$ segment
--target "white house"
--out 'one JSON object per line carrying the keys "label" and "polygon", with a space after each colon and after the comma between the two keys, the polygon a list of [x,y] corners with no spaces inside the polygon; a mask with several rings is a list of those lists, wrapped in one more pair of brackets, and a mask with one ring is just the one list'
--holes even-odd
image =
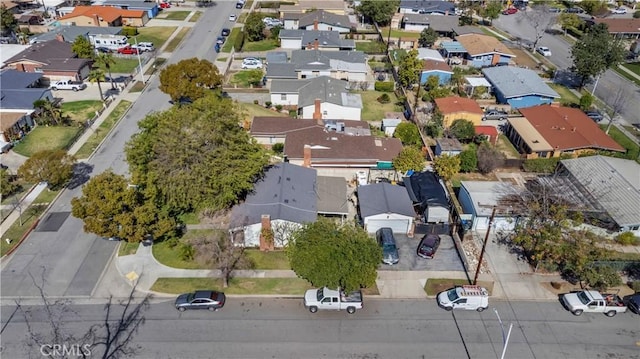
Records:
{"label": "white house", "polygon": [[412,236],[414,229],[414,219],[416,215],[412,205],[412,201],[404,187],[387,183],[376,183],[358,187],[358,202],[361,218],[368,233],[375,233],[379,228],[390,227],[394,233],[400,233]]}
{"label": "white house", "polygon": [[518,214],[509,210],[509,209],[499,205],[499,198],[505,195],[516,193],[516,188],[511,183],[495,181],[462,181],[458,198],[459,201],[465,214],[471,214],[472,222],[471,230],[487,230],[493,207],[497,208],[493,221],[492,230],[499,231],[512,231],[517,224]]}

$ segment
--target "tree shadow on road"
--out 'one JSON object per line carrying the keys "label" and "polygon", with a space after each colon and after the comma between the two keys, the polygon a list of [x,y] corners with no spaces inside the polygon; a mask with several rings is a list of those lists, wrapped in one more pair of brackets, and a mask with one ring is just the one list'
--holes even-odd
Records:
{"label": "tree shadow on road", "polygon": [[82,185],[87,182],[91,177],[89,176],[92,172],[94,166],[83,162],[79,162],[74,165],[73,171],[73,175],[68,185],[68,189],[74,189]]}

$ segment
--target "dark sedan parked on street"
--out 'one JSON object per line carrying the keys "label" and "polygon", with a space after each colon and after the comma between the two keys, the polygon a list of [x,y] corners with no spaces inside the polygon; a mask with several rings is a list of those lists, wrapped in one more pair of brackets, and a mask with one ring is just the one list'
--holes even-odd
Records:
{"label": "dark sedan parked on street", "polygon": [[207,309],[212,311],[216,311],[224,306],[225,302],[225,297],[224,293],[211,290],[201,290],[191,293],[186,293],[178,296],[175,302],[175,306],[177,310],[182,311],[189,309]]}

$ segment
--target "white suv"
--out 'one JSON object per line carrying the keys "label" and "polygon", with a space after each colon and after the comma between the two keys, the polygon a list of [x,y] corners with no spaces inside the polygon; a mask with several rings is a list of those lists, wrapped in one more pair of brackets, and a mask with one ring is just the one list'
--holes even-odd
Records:
{"label": "white suv", "polygon": [[136,48],[141,52],[150,52],[155,50],[154,46],[152,42],[141,42],[136,45],[131,46],[134,48]]}
{"label": "white suv", "polygon": [[455,309],[475,310],[481,312],[488,308],[488,301],[489,295],[487,289],[476,285],[464,285],[447,290],[438,294],[437,299],[438,305],[448,311]]}
{"label": "white suv", "polygon": [[253,58],[245,58],[242,63],[241,69],[262,69],[263,66],[261,60]]}

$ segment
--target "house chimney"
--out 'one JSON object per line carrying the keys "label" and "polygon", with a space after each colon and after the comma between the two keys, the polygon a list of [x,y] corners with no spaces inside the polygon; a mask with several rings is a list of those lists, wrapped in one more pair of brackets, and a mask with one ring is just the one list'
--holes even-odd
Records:
{"label": "house chimney", "polygon": [[261,216],[261,229],[259,243],[261,251],[269,251],[274,249],[274,243],[273,232],[271,224],[270,215],[266,214]]}
{"label": "house chimney", "polygon": [[315,99],[314,104],[314,110],[312,118],[316,120],[318,125],[323,125],[322,119],[321,104],[321,100],[319,99]]}
{"label": "house chimney", "polygon": [[318,39],[315,39],[314,44],[314,49],[318,50],[319,46],[319,42]]}
{"label": "house chimney", "polygon": [[311,146],[309,145],[304,145],[303,154],[303,167],[311,168]]}
{"label": "house chimney", "polygon": [[58,33],[57,35],[56,33],[56,40],[60,42],[65,42],[64,36],[62,34]]}
{"label": "house chimney", "polygon": [[312,42],[309,42],[306,47],[306,49],[313,49],[314,46]]}
{"label": "house chimney", "polygon": [[316,18],[314,21],[314,25],[313,30],[318,30],[318,21]]}

